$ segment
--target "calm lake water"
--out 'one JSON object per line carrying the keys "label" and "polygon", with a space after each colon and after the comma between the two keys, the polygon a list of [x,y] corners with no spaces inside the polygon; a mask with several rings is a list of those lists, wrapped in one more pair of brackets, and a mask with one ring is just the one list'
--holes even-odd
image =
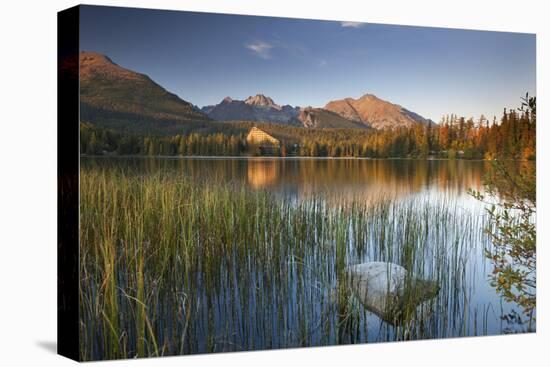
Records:
{"label": "calm lake water", "polygon": [[[288,200],[296,204],[319,197],[330,207],[349,203],[374,204],[387,199],[395,203],[410,203],[413,211],[417,202],[451,209],[462,218],[460,223],[442,223],[450,228],[446,255],[456,266],[442,285],[431,314],[422,324],[413,325],[414,335],[411,339],[503,334],[507,333],[534,331],[535,325],[529,324],[516,304],[508,303],[500,297],[489,282],[493,267],[484,251],[491,251],[491,243],[483,233],[486,216],[484,205],[470,196],[468,190],[482,190],[482,177],[492,167],[487,161],[322,159],[232,158],[102,158],[82,157],[81,169],[127,168],[134,175],[145,175],[164,171],[192,177],[199,183],[206,178],[220,183],[229,182],[254,190],[267,190],[281,200]],[[359,331],[347,342],[375,342],[408,339],[401,334],[398,326],[390,325],[371,312],[366,312],[358,318]],[[334,328],[338,319],[322,319],[330,294],[307,293],[306,297],[311,303],[311,325],[307,325],[307,342],[301,345],[321,345],[340,344],[342,340],[325,339],[318,330]],[[253,325],[246,332],[239,328],[231,331],[232,344],[239,342],[255,349],[295,346],[281,333],[272,332],[272,337],[267,343]],[[225,290],[213,296],[210,302],[217,303],[217,311],[199,316],[198,325],[204,324],[204,329],[198,328],[196,339],[212,334],[224,334],[228,326],[223,310]],[[277,289],[269,289],[270,294],[263,296],[289,304],[280,315],[291,325],[295,313],[305,306],[298,301],[301,284],[290,282]],[[384,255],[377,250],[374,241],[361,250],[353,252],[352,262],[375,261],[384,259]],[[255,290],[249,299],[243,319],[257,317],[256,302],[262,291]],[[423,253],[432,254],[439,245],[435,236],[427,238]],[[188,347],[190,353],[208,351],[207,345],[198,343]],[[257,277],[262,269],[251,269],[256,289],[262,283]],[[240,350],[227,344],[218,350]],[[304,275],[305,282],[315,282],[312,275]],[[406,236],[407,228],[395,230]],[[350,241],[349,245],[352,249],[356,244]],[[419,210],[418,216],[427,214]],[[243,338],[252,340],[243,343]]]}
{"label": "calm lake water", "polygon": [[468,206],[479,204],[466,193],[468,189],[481,189],[482,176],[491,164],[485,161],[407,160],[326,159],[227,158],[101,158],[83,157],[82,167],[124,167],[132,170],[137,174],[144,174],[167,170],[198,179],[213,177],[221,182],[236,182],[254,189],[265,189],[291,200],[303,200],[315,196],[321,196],[327,200],[346,201],[370,201],[389,197],[398,200],[427,195],[434,197],[444,194],[459,200],[461,205]]}

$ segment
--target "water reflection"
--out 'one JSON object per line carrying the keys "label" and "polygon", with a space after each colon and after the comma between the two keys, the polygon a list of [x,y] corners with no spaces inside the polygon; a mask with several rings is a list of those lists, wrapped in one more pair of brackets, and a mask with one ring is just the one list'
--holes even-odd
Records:
{"label": "water reflection", "polygon": [[[217,159],[85,158],[80,161],[83,168],[122,168],[138,175],[154,174],[161,172],[191,177],[199,184],[203,180],[218,183],[229,182],[256,190],[267,190],[281,196],[283,200],[307,201],[311,198],[321,198],[325,202],[375,202],[387,197],[394,200],[412,200],[397,211],[387,210],[379,219],[367,217],[343,215],[350,222],[338,228],[339,220],[328,220],[324,217],[303,220],[314,228],[304,231],[303,243],[293,242],[296,230],[291,226],[277,250],[284,253],[268,256],[257,246],[246,247],[245,265],[234,266],[236,254],[227,252],[225,262],[216,256],[211,270],[216,276],[203,278],[199,269],[187,276],[196,276],[196,294],[189,299],[202,301],[194,310],[190,323],[173,334],[180,335],[187,329],[191,337],[182,344],[186,353],[274,348],[305,345],[328,345],[348,343],[498,334],[526,331],[525,326],[513,321],[508,315],[517,315],[522,311],[497,294],[489,281],[493,267],[485,252],[492,250],[485,235],[484,205],[467,194],[468,189],[482,190],[483,177],[491,168],[490,163],[481,161],[310,159]],[[371,261],[390,261],[405,265],[416,274],[431,275],[430,279],[437,279],[440,289],[436,300],[420,309],[414,323],[397,327],[382,321],[375,315],[348,301],[335,301],[331,290],[337,282],[336,262],[335,228],[351,229],[342,231],[346,250],[345,265]],[[439,207],[450,210],[433,210],[441,199]],[[357,317],[340,319],[343,314]],[[199,266],[199,260],[189,265]]]}
{"label": "water reflection", "polygon": [[288,193],[294,191],[300,200],[320,194],[326,199],[370,202],[374,199],[389,197],[398,198],[426,191],[437,191],[455,194],[464,193],[469,188],[480,188],[482,176],[486,167],[486,162],[413,161],[407,160],[382,161],[378,160],[311,160],[298,161],[258,160],[245,162],[247,167],[247,184],[254,188],[269,188]]}
{"label": "water reflection", "polygon": [[322,159],[287,159],[261,158],[239,159],[202,159],[110,158],[87,158],[82,161],[83,166],[98,165],[122,165],[137,172],[150,173],[165,170],[175,171],[198,180],[207,179],[222,182],[233,182],[255,189],[266,189],[291,199],[304,200],[316,196],[321,196],[329,202],[353,201],[370,202],[384,198],[397,199],[420,195],[448,194],[461,197],[461,200],[470,201],[467,189],[481,190],[482,176],[490,167],[489,162],[479,161],[413,160]]}
{"label": "water reflection", "polygon": [[253,188],[267,188],[272,185],[277,183],[277,182],[280,177],[280,172],[278,171],[278,167],[275,161],[250,161],[247,165],[247,183]]}

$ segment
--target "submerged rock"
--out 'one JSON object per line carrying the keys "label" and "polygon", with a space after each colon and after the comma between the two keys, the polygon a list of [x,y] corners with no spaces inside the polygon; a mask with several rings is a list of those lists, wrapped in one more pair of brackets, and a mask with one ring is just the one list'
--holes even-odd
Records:
{"label": "submerged rock", "polygon": [[352,292],[368,310],[376,314],[384,320],[393,324],[405,315],[416,309],[418,305],[434,297],[439,292],[439,286],[433,281],[418,279],[410,275],[405,268],[396,264],[384,262],[368,262],[347,267],[346,271]]}

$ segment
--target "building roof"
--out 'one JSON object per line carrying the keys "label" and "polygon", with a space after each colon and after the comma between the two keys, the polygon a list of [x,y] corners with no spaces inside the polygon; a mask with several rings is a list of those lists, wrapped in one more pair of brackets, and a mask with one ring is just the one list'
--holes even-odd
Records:
{"label": "building roof", "polygon": [[248,134],[246,139],[248,143],[265,144],[279,145],[280,141],[274,137],[260,129],[256,127],[253,127]]}

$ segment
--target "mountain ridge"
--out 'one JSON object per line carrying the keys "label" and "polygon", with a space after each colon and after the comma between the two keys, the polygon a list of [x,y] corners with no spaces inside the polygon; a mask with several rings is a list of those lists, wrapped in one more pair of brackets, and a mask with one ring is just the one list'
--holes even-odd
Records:
{"label": "mountain ridge", "polygon": [[123,116],[128,115],[129,119],[133,118],[137,120],[168,120],[176,122],[199,121],[207,121],[211,119],[190,103],[171,93],[155,82],[148,76],[120,66],[114,62],[107,56],[96,52],[82,51],[79,55],[79,70],[81,113],[86,117],[91,117],[95,115],[108,116],[110,112],[115,116]]}
{"label": "mountain ridge", "polygon": [[373,94],[368,93],[356,99],[349,97],[342,99],[328,102],[323,108],[353,121],[358,122],[379,130],[406,127],[411,127],[417,124],[428,125],[434,122],[421,116],[397,104],[392,103],[379,98]]}
{"label": "mountain ridge", "polygon": [[275,103],[272,98],[261,94],[257,94],[253,96],[250,96],[243,100],[235,99],[231,97],[225,97],[219,104],[206,106],[202,107],[201,111],[206,114],[212,119],[220,121],[230,121],[237,120],[263,122],[273,122],[292,125],[300,125],[298,118],[300,112],[299,107],[293,107],[289,105],[280,105]]}
{"label": "mountain ridge", "polygon": [[324,128],[372,128],[380,130],[414,126],[418,124],[425,125],[434,123],[430,120],[425,118],[420,115],[401,106],[384,100],[371,93],[367,93],[356,99],[349,97],[328,102],[324,107],[293,107],[289,105],[280,106],[274,102],[272,98],[259,94],[247,97],[244,101],[226,97],[217,105],[204,106],[201,110],[214,120],[223,121],[239,120],[260,122],[272,122],[295,125],[301,125],[307,128],[319,127]]}
{"label": "mountain ridge", "polygon": [[240,100],[227,96],[220,103],[200,108],[168,91],[144,74],[119,66],[110,57],[96,52],[82,51],[79,55],[81,120],[111,127],[120,128],[131,132],[137,129],[152,131],[169,127],[171,131],[177,131],[180,124],[187,123],[187,130],[192,129],[195,123],[203,124],[212,121],[233,121],[268,122],[307,128],[359,128],[390,129],[402,127],[410,127],[416,124],[429,124],[433,122],[401,106],[381,99],[373,94],[367,93],[356,99],[351,97],[330,101],[323,107],[303,107],[277,104],[271,97],[259,93]]}

